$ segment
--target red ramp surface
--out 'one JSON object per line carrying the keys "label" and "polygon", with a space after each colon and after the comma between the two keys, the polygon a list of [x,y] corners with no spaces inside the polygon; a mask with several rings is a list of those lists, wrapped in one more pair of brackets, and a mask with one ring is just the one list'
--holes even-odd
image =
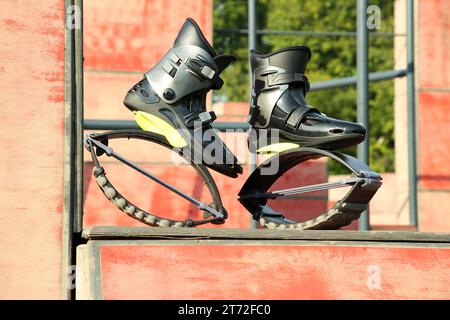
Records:
{"label": "red ramp surface", "polygon": [[[120,229],[114,228],[114,233],[94,228],[86,233],[94,238],[78,249],[79,263],[77,293],[77,299],[305,299],[450,299],[450,235],[423,234],[404,232],[370,232],[328,231],[286,232],[263,230],[221,230],[195,229],[161,230],[142,228],[134,232],[131,228]],[[100,240],[109,238],[112,233],[125,238],[113,240]]]}

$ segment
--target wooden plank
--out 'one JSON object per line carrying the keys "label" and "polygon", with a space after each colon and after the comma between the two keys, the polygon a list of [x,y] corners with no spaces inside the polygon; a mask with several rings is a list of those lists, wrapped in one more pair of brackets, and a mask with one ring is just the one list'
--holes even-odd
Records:
{"label": "wooden plank", "polygon": [[170,228],[132,227],[119,227],[97,226],[91,228],[85,229],[82,234],[85,239],[168,239],[229,239],[268,240],[272,239],[277,240],[315,240],[338,241],[403,242],[418,242],[448,243],[450,247],[450,234],[446,233],[436,233],[393,231],[358,231],[326,230],[293,231],[238,229],[224,229]]}
{"label": "wooden plank", "polygon": [[99,267],[100,260],[98,247],[90,244],[79,245],[76,250],[77,259],[76,278],[76,300],[89,300],[98,299],[102,296],[101,289],[101,273]]}
{"label": "wooden plank", "polygon": [[371,230],[376,231],[410,231],[414,232],[418,231],[418,228],[416,226],[408,225],[391,225],[393,224],[385,225],[375,225],[371,224]]}
{"label": "wooden plank", "polygon": [[[75,90],[73,65],[74,51],[73,43],[74,31],[69,28],[64,28],[64,123],[63,127],[64,131],[63,158],[64,158],[63,177],[63,199],[62,208],[61,265],[61,298],[65,300],[71,299],[72,293],[69,283],[71,266],[73,262],[73,252],[74,248],[72,247],[74,195],[75,186],[73,167],[74,152],[73,141],[73,126],[75,118],[75,112],[74,108],[75,100]],[[68,8],[73,5],[73,0],[64,0],[64,21],[67,21]]]}
{"label": "wooden plank", "polygon": [[323,241],[261,240],[93,240],[84,245],[84,256],[77,256],[89,268],[80,272],[90,272],[88,279],[77,286],[77,298],[102,299],[448,299],[450,295],[450,249],[439,243],[424,243],[420,245],[405,242],[388,245],[376,242]]}

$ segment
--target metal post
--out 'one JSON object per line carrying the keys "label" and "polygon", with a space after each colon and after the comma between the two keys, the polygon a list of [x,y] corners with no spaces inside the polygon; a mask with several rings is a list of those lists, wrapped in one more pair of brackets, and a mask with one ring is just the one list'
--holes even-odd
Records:
{"label": "metal post", "polygon": [[409,180],[409,206],[410,224],[413,226],[418,226],[417,199],[416,146],[416,119],[415,114],[416,110],[415,105],[415,81],[414,58],[414,0],[407,0],[407,6],[406,10],[407,14],[406,21],[407,19],[407,105],[408,137],[408,160],[409,168],[408,172]]}
{"label": "metal post", "polygon": [[[75,62],[75,34],[73,29],[64,27],[64,47],[65,75],[64,98],[65,102],[64,113],[64,167],[63,190],[62,226],[61,271],[61,299],[68,300],[74,298],[74,292],[71,288],[69,281],[71,267],[74,263],[73,224],[73,220],[75,204],[76,181],[75,164],[75,133],[76,111]],[[64,0],[65,12],[64,21],[67,21],[71,13],[70,8],[74,5],[73,0]]]}
{"label": "metal post", "polygon": [[[256,49],[257,45],[257,37],[256,14],[256,0],[248,0],[248,47],[249,51],[252,49]],[[256,168],[256,154],[251,152],[250,153],[250,171],[253,172]],[[256,221],[251,218],[250,225],[252,229],[256,229],[257,225]],[[249,91],[251,96],[252,86],[252,75],[251,70],[249,70],[250,74],[250,78]]]}
{"label": "metal post", "polygon": [[[357,0],[357,119],[367,130],[367,134],[366,138],[362,143],[358,145],[357,152],[358,158],[367,164],[369,164],[369,127],[368,104],[368,85],[369,81],[368,68],[368,42],[367,15],[368,0]],[[370,230],[369,215],[368,209],[362,213],[359,222],[359,230]]]}
{"label": "metal post", "polygon": [[76,139],[75,144],[76,152],[75,150],[76,158],[75,166],[76,178],[75,203],[73,228],[75,233],[79,233],[82,231],[83,209],[83,167],[84,163],[83,154],[83,136],[84,104],[83,61],[83,0],[75,0],[74,3],[79,8],[80,16],[80,29],[74,30],[75,52],[75,75],[76,97],[76,112],[75,135]]}

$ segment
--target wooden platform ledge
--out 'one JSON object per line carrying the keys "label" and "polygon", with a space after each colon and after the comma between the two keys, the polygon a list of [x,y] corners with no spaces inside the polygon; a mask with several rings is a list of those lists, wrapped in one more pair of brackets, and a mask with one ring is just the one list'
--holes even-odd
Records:
{"label": "wooden platform ledge", "polygon": [[98,226],[85,229],[82,233],[82,238],[90,240],[104,240],[125,239],[129,240],[158,239],[218,239],[241,240],[309,240],[344,241],[394,242],[435,243],[446,243],[450,244],[450,233],[409,232],[405,231],[345,231],[341,230],[323,231],[316,230],[304,231],[289,231],[249,229],[178,228],[126,227],[103,226]]}

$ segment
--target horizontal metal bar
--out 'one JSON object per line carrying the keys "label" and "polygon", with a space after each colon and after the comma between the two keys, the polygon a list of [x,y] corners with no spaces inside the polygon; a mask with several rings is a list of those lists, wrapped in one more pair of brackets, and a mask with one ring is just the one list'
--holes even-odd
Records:
{"label": "horizontal metal bar", "polygon": [[[351,77],[348,77],[330,80],[313,83],[311,85],[310,91],[316,91],[334,88],[347,86],[351,85],[355,85],[357,83],[357,79],[356,75]],[[407,69],[402,69],[400,70],[394,70],[386,71],[371,73],[369,75],[369,81],[373,82],[378,81],[387,80],[399,77],[403,77],[407,75]]]}
{"label": "horizontal metal bar", "polygon": [[114,120],[94,119],[84,119],[84,129],[87,130],[115,130],[128,129],[126,130],[133,129],[140,129],[140,128],[135,121],[131,120]]}
{"label": "horizontal metal bar", "polygon": [[[328,31],[309,31],[287,30],[258,30],[255,32],[259,35],[280,35],[303,36],[307,36],[330,37],[356,37],[356,32],[346,31],[334,31],[336,32]],[[248,35],[248,29],[236,29],[218,28],[213,30],[214,32],[221,33],[232,33],[242,35]],[[383,32],[370,32],[368,36],[377,37],[384,37],[403,36],[407,35],[403,33]]]}
{"label": "horizontal metal bar", "polygon": [[[84,119],[84,130],[109,130],[132,129],[141,129],[134,120],[115,120],[93,119]],[[351,77],[348,77],[319,82],[311,83],[311,91],[316,91],[346,86],[355,85],[357,81],[356,75]],[[394,70],[371,73],[369,75],[369,81],[378,81],[387,80],[399,77],[403,77],[407,75],[407,69],[401,69],[399,70]],[[249,130],[249,124],[245,122],[215,122],[211,125],[216,129],[220,131],[231,130]]]}
{"label": "horizontal metal bar", "polygon": [[[110,130],[133,129],[141,129],[134,120],[116,120],[94,119],[84,119],[84,130]],[[214,122],[213,125],[214,128],[220,131],[231,130],[249,130],[249,124],[245,122]]]}

